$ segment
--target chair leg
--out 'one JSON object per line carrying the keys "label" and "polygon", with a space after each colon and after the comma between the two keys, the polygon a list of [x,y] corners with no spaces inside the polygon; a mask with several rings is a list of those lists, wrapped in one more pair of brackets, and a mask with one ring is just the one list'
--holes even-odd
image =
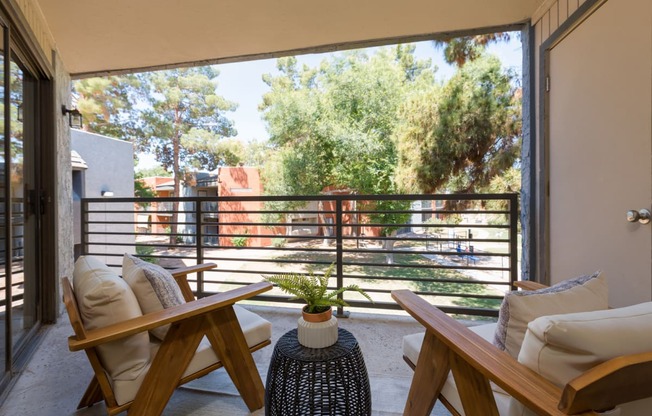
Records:
{"label": "chair leg", "polygon": [[463,359],[456,355],[451,355],[451,368],[462,404],[464,409],[465,414],[470,415],[480,414],[488,416],[499,416],[499,414],[493,393],[488,379]]}
{"label": "chair leg", "polygon": [[263,407],[265,391],[263,383],[254,361],[235,313],[232,307],[228,307],[212,312],[207,319],[211,322],[211,329],[206,335],[248,408],[252,412]]}
{"label": "chair leg", "polygon": [[449,361],[449,348],[445,345],[437,340],[436,336],[429,332],[426,332],[412,381],[406,405],[404,411],[404,416],[426,416],[430,414],[445,382],[450,370]]}
{"label": "chair leg", "polygon": [[77,409],[81,409],[86,407],[90,407],[104,399],[102,393],[99,382],[95,376],[93,376],[83,396],[78,405]]}
{"label": "chair leg", "polygon": [[192,359],[201,340],[208,329],[209,323],[205,316],[200,316],[193,319],[188,319],[171,326],[153,361],[131,406],[128,413],[139,416],[160,416],[177,386],[180,379]]}

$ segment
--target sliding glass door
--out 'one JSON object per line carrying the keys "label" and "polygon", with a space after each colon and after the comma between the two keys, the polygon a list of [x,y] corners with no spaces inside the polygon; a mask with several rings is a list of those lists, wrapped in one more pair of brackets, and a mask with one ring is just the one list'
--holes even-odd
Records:
{"label": "sliding glass door", "polygon": [[41,298],[38,253],[40,229],[40,210],[37,153],[38,84],[37,79],[20,58],[9,39],[9,29],[2,25],[2,49],[0,56],[0,246],[0,347],[2,376],[0,380],[0,391],[10,378],[17,360],[26,349],[39,321]]}

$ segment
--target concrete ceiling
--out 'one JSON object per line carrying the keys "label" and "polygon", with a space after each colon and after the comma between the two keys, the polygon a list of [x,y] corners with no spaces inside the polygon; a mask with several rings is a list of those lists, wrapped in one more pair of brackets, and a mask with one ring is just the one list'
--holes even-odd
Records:
{"label": "concrete ceiling", "polygon": [[500,26],[528,21],[542,0],[237,0],[37,0],[46,19],[66,68],[74,78],[125,71],[262,58],[309,50],[332,50],[367,44],[386,43],[388,39],[406,38],[413,40],[430,37],[434,34]]}

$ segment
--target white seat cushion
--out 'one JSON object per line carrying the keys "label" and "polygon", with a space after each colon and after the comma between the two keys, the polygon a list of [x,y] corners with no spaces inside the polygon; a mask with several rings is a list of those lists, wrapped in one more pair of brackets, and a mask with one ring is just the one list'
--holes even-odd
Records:
{"label": "white seat cushion", "polygon": [[[245,309],[238,305],[234,305],[234,310],[244,334],[247,344],[250,348],[271,338],[271,323],[256,314]],[[211,365],[219,361],[207,338],[205,336],[199,345],[195,354],[183,375],[185,377]],[[119,404],[125,403],[133,400],[143,380],[146,371],[144,371],[142,376],[130,381],[123,381],[115,382],[113,386],[116,399]],[[161,344],[156,340],[150,343],[151,355],[153,358]],[[151,363],[148,363],[146,370],[148,370]]]}
{"label": "white seat cushion", "polygon": [[[418,357],[423,341],[425,333],[422,332],[409,335],[403,337],[403,355],[409,359],[412,363],[416,365]],[[491,342],[494,336],[496,326],[496,322],[487,324],[478,325],[469,327],[469,329],[479,335],[484,339]]]}
{"label": "white seat cushion", "polygon": [[[425,333],[418,333],[409,335],[403,337],[403,355],[416,365]],[[461,415],[465,415],[462,405],[452,373],[449,372],[447,379],[442,389],[441,394]],[[491,385],[500,414],[507,414],[510,405],[511,397],[504,392],[501,388],[492,383]],[[469,327],[469,329],[479,335],[488,342],[492,342],[496,328],[497,323],[490,323]]]}

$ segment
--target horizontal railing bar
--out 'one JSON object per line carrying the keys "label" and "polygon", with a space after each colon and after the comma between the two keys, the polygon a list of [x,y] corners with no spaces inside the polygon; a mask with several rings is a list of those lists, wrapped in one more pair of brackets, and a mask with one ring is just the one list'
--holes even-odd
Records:
{"label": "horizontal railing bar", "polygon": [[496,214],[503,214],[510,215],[510,210],[494,210],[490,211],[474,210],[445,210],[427,209],[425,210],[415,209],[413,210],[343,210],[342,214],[481,214],[485,215]]}
{"label": "horizontal railing bar", "polygon": [[[205,255],[203,260],[224,261],[241,261],[246,260],[247,262],[266,263],[296,264],[297,262],[296,260],[276,259],[258,259],[246,258],[248,259],[236,258],[214,257]],[[329,265],[333,262],[313,261],[303,260],[300,264],[323,265]]]}
{"label": "horizontal railing bar", "polygon": [[453,255],[458,256],[468,256],[491,257],[509,257],[509,253],[480,252],[468,252],[446,251],[412,251],[397,249],[390,250],[380,249],[350,249],[342,248],[343,253],[362,253],[385,254],[401,254],[438,255],[449,256]]}
{"label": "horizontal railing bar", "polygon": [[[221,196],[202,197],[198,196],[186,198],[201,202],[222,201],[263,201],[275,202],[292,201],[334,201],[338,200],[345,201],[399,201],[412,200],[416,201],[431,200],[462,201],[477,200],[481,201],[488,200],[499,200],[512,201],[517,201],[517,194],[448,194],[428,195],[426,196],[418,194],[394,195],[371,195],[349,194],[346,195],[312,195],[290,196]],[[83,201],[88,204],[92,203],[151,202],[173,202],[179,200],[179,198],[171,197],[152,197],[134,198],[113,197],[109,198],[84,198]]]}
{"label": "horizontal railing bar", "polygon": [[[448,314],[469,315],[487,317],[498,317],[498,310],[490,309],[475,308],[433,304],[435,306],[439,309]],[[376,302],[370,305],[369,302],[359,301],[347,301],[351,307],[364,308],[384,309],[397,310],[403,310],[397,303],[383,302]]]}
{"label": "horizontal railing bar", "polygon": [[400,264],[374,263],[352,262],[344,262],[343,265],[347,266],[375,267],[400,268],[404,268],[427,269],[431,268],[442,269],[451,269],[455,270],[459,269],[466,270],[506,271],[509,271],[509,268],[487,267],[457,266],[459,265],[453,266],[439,265],[435,266],[429,265],[410,265]]}
{"label": "horizontal railing bar", "polygon": [[[342,239],[353,241],[357,240],[372,241],[408,241],[431,242],[477,242],[510,243],[510,239],[462,238],[451,237],[447,238],[432,238],[428,236],[420,237],[384,237],[362,236],[343,236]],[[302,239],[336,239],[336,236],[308,235],[290,235],[264,234],[208,234],[204,233],[203,237],[244,237],[267,238]],[[108,232],[90,231],[83,233],[87,235],[115,235],[156,236],[194,236],[194,234],[170,233],[148,233],[126,232]],[[212,226],[208,225],[204,224],[204,226]]]}
{"label": "horizontal railing bar", "polygon": [[[465,298],[469,298],[491,300],[500,300],[504,297],[495,295],[481,295],[464,293],[448,292],[437,292],[417,291],[413,291],[415,294],[422,295],[444,297]],[[368,293],[376,293],[387,294],[391,293],[394,289],[376,289],[365,287],[361,287],[362,290]]]}
{"label": "horizontal railing bar", "polygon": [[[387,276],[361,275],[343,274],[343,279],[360,280],[398,281],[411,282],[442,283],[451,283],[467,285],[485,285],[510,286],[511,282],[478,280],[464,280],[449,278],[442,279],[434,278],[428,278],[408,279],[403,277]],[[278,275],[287,274],[289,271],[269,271],[253,270],[231,269],[218,268],[208,271],[212,273],[227,273],[247,275]],[[320,272],[313,272],[317,276],[323,276],[324,274]],[[218,283],[213,280],[205,280],[206,283]],[[296,273],[305,275],[308,273]],[[240,283],[246,284],[244,281]]]}
{"label": "horizontal railing bar", "polygon": [[[93,220],[86,221],[86,224],[93,225],[112,225],[116,224],[125,225],[142,225],[142,223],[137,221],[114,221],[110,220],[101,221]],[[178,221],[174,222],[152,222],[149,224],[156,225],[196,225],[195,221],[191,222],[181,222]]]}
{"label": "horizontal railing bar", "polygon": [[218,246],[202,245],[202,248],[207,249],[218,249],[223,250],[223,249],[246,250],[252,250],[275,251],[305,252],[324,252],[326,253],[335,252],[336,249],[334,247],[329,249],[327,248],[298,248],[259,246],[240,247],[230,246]]}
{"label": "horizontal railing bar", "polygon": [[[150,255],[137,255],[137,257],[154,257],[160,259],[168,259],[191,260],[196,260],[196,257],[191,256],[157,255],[156,256]],[[124,257],[124,252],[123,254],[117,253],[103,253],[89,252],[84,255],[96,256],[117,257]],[[120,267],[123,265],[119,264],[115,267]]]}
{"label": "horizontal railing bar", "polygon": [[193,214],[196,210],[149,210],[145,211],[135,210],[88,210],[87,214],[133,214],[141,215],[150,214],[171,214],[175,213],[188,214]]}

